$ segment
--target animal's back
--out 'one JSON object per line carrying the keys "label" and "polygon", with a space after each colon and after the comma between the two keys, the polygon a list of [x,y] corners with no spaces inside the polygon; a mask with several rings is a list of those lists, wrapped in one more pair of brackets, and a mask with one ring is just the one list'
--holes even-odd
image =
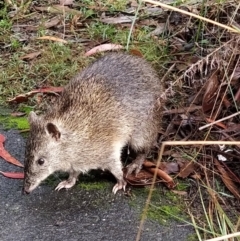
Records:
{"label": "animal's back", "polygon": [[158,77],[154,69],[143,59],[135,56],[124,54],[120,54],[113,53],[104,56],[85,69],[79,74],[67,85],[65,90],[56,110],[62,119],[68,118],[69,128],[73,123],[76,130],[77,122],[82,130],[83,123],[87,125],[91,128],[91,123],[94,130],[98,127],[96,134],[101,134],[101,128],[105,131],[115,127],[121,130],[125,134],[123,130],[129,128],[131,133],[127,133],[134,141],[131,143],[134,149],[141,149],[150,148],[156,135],[160,122],[160,112],[158,104],[158,99],[162,90],[162,86]]}

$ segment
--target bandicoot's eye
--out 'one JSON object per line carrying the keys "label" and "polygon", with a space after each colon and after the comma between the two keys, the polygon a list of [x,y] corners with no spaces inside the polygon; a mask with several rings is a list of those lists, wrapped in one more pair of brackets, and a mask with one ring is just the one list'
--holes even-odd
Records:
{"label": "bandicoot's eye", "polygon": [[45,161],[44,160],[43,158],[39,158],[37,161],[37,162],[39,165],[43,165]]}

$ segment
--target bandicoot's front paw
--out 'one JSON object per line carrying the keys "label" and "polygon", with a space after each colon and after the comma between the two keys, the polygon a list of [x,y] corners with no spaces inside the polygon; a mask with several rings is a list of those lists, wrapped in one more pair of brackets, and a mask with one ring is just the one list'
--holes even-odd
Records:
{"label": "bandicoot's front paw", "polygon": [[56,188],[54,189],[58,191],[64,188],[67,189],[68,189],[74,186],[76,182],[76,179],[72,179],[71,181],[67,180],[60,182]]}

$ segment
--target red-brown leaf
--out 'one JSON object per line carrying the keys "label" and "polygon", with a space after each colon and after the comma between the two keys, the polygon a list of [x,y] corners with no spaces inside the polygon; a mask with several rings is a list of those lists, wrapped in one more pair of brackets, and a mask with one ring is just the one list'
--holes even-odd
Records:
{"label": "red-brown leaf", "polygon": [[33,90],[24,94],[21,94],[17,96],[12,99],[8,100],[9,103],[18,102],[16,103],[21,103],[28,100],[28,98],[34,96],[35,94],[42,93],[58,93],[63,91],[63,87],[53,87],[49,86],[51,87],[44,87],[39,89]]}
{"label": "red-brown leaf", "polygon": [[35,58],[41,54],[41,51],[36,51],[38,52],[33,52],[28,54],[21,57],[20,58],[20,59],[25,60],[31,60]]}
{"label": "red-brown leaf", "polygon": [[5,137],[4,136],[0,134],[0,156],[8,162],[14,165],[21,167],[23,167],[23,166],[18,160],[13,157],[4,149],[3,142],[5,141]]}
{"label": "red-brown leaf", "polygon": [[218,90],[220,85],[219,82],[217,72],[215,71],[210,77],[207,82],[206,84],[207,84],[206,90],[204,94],[203,99],[202,106],[204,114],[205,113],[210,110],[212,110],[213,107],[216,101],[217,93]]}
{"label": "red-brown leaf", "polygon": [[22,172],[4,172],[0,171],[0,175],[1,174],[6,177],[16,179],[24,179],[24,173]]}
{"label": "red-brown leaf", "polygon": [[89,56],[95,54],[99,52],[102,52],[112,50],[117,50],[125,48],[121,45],[108,43],[106,44],[99,45],[93,48],[87,52],[86,51],[85,56]]}

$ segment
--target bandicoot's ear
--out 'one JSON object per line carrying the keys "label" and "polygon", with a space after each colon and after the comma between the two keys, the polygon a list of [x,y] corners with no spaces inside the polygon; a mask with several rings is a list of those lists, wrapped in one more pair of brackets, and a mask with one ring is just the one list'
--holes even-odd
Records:
{"label": "bandicoot's ear", "polygon": [[31,125],[31,123],[35,123],[39,120],[40,116],[39,118],[34,111],[32,111],[29,113],[28,120]]}
{"label": "bandicoot's ear", "polygon": [[48,123],[46,126],[47,131],[49,135],[50,135],[58,141],[60,139],[61,135],[60,131],[59,130],[56,125],[52,123]]}

